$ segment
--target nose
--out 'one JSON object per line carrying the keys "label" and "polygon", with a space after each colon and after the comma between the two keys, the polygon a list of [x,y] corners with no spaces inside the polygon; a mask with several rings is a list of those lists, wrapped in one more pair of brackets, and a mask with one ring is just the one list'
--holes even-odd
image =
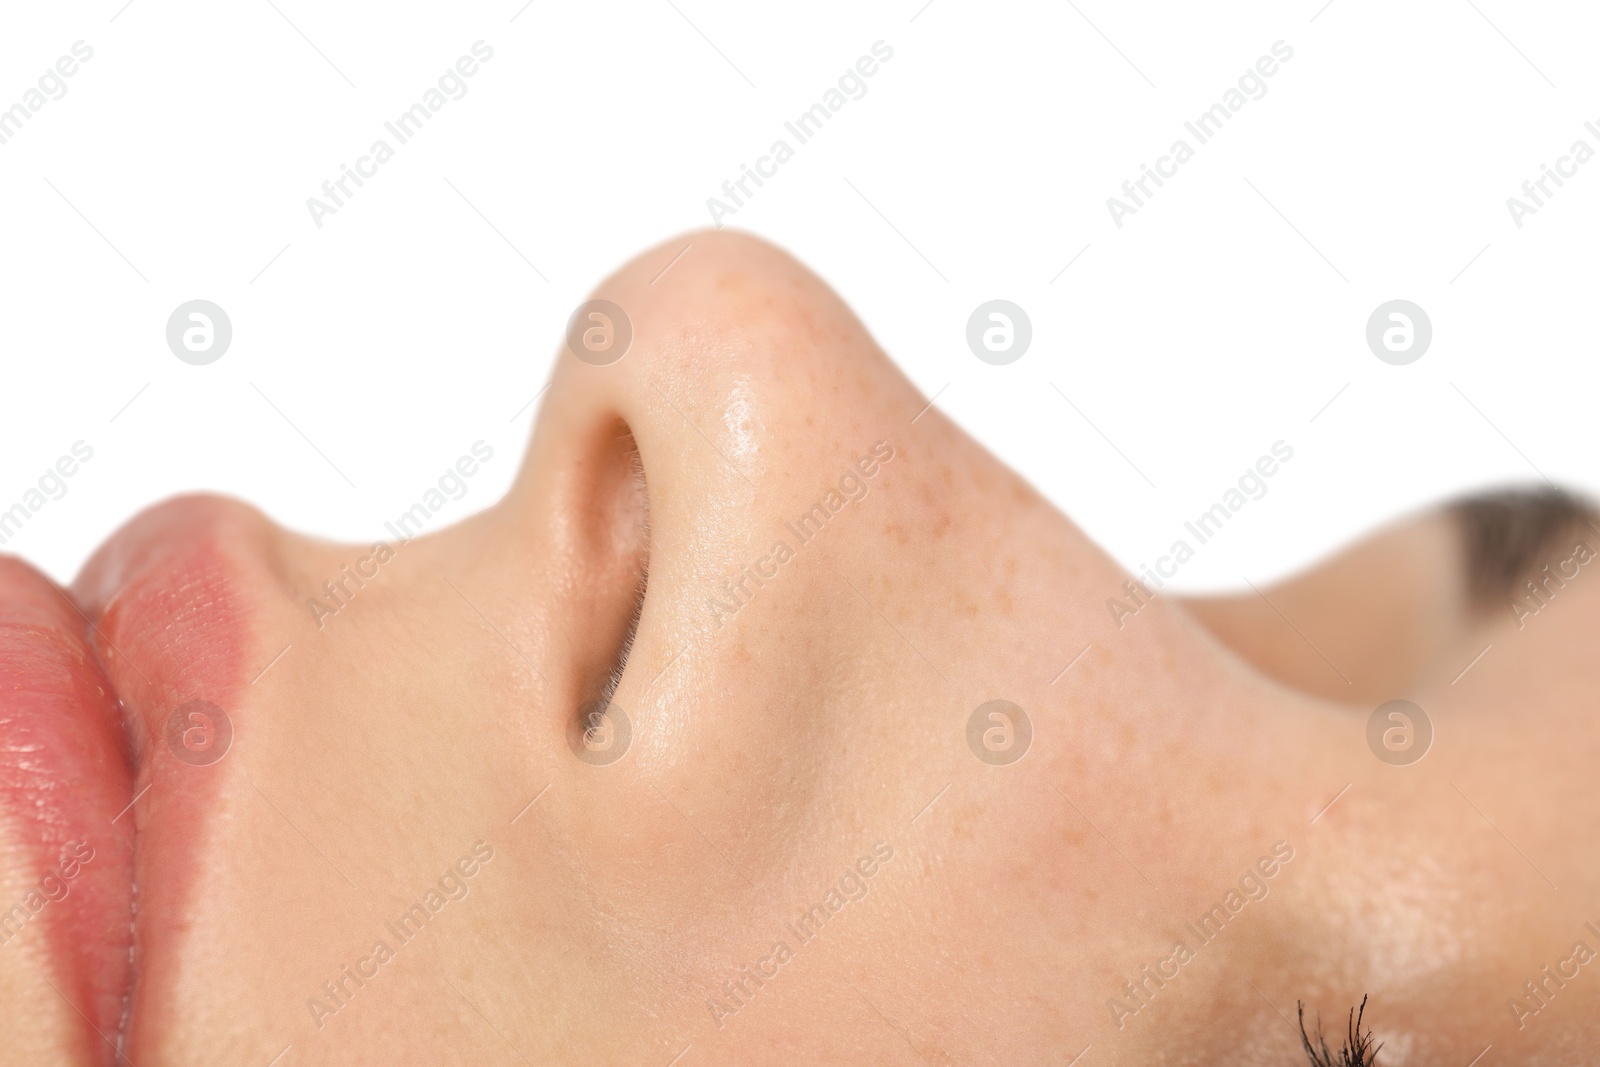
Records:
{"label": "nose", "polygon": [[[864,498],[880,470],[906,447],[909,422],[921,406],[915,391],[878,349],[859,322],[816,278],[782,252],[752,238],[715,232],[693,234],[644,255],[604,282],[574,319],[521,474],[505,506],[513,526],[543,544],[567,574],[549,590],[559,599],[569,665],[555,705],[569,710],[601,695],[640,703],[676,656],[676,670],[692,670],[744,622],[750,635],[761,629],[743,609],[771,585],[805,585],[805,579],[783,581],[796,554],[843,510]],[[667,758],[687,724],[665,718],[635,724],[634,751],[642,762]],[[626,350],[598,357],[584,345],[589,329],[603,342],[626,337]],[[570,734],[570,722],[551,725]]]}
{"label": "nose", "polygon": [[[646,253],[600,285],[562,347],[525,465],[503,507],[506,518],[547,563],[525,602],[558,602],[548,630],[563,635],[565,660],[547,668],[553,697],[540,713],[544,749],[565,752],[599,702],[612,704],[629,731],[630,754],[604,781],[608,791],[631,781],[630,809],[677,819],[650,791],[671,795],[695,821],[751,833],[750,812],[761,811],[766,831],[779,837],[824,787],[826,766],[840,740],[876,728],[883,780],[917,793],[923,785],[903,773],[938,720],[960,737],[965,713],[994,697],[1014,698],[1057,675],[1103,611],[1092,592],[1118,588],[1123,576],[1076,528],[926,403],[832,290],[786,254],[749,236],[694,233]],[[990,634],[1018,632],[1021,618],[1049,639],[993,657]],[[554,772],[580,791],[597,780],[568,760]],[[592,327],[600,344],[627,336],[626,351],[588,352],[582,332]],[[1018,546],[1042,549],[1025,567]],[[908,747],[892,740],[901,729],[916,735]],[[602,821],[591,829],[602,838],[616,829]],[[716,787],[729,774],[739,787]]]}

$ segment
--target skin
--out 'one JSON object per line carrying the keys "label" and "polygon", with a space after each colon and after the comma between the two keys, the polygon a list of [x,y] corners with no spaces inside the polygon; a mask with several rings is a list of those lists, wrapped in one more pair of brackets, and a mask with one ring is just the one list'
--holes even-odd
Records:
{"label": "skin", "polygon": [[[1067,1064],[1182,1064],[1301,1063],[1295,1001],[1336,1029],[1364,993],[1386,1065],[1485,1062],[1563,1064],[1600,1042],[1600,960],[1586,967],[1519,1030],[1505,1002],[1600,922],[1600,812],[1591,785],[1600,747],[1592,710],[1600,581],[1579,577],[1533,619],[1466,609],[1452,527],[1437,514],[1397,527],[1258,599],[1152,600],[1118,627],[1105,607],[1128,576],[1061,514],[945,419],[916,392],[826,286],[784,254],[746,236],[696,234],[691,253],[652,285],[681,242],[645,253],[595,293],[627,309],[635,334],[625,358],[602,368],[562,355],[515,488],[488,512],[401,545],[335,612],[318,618],[306,602],[372,550],[309,540],[232,501],[192,497],[161,505],[115,535],[72,588],[129,726],[138,893],[135,967],[123,1047],[134,1064],[281,1063],[683,1063]],[[1379,761],[1365,742],[1372,707],[1397,696],[1424,707],[1437,732],[1426,758],[1403,768]],[[624,650],[646,565],[648,582],[614,698],[632,726],[626,755],[607,766],[584,760],[584,702],[603,694]],[[198,698],[224,709],[234,730],[227,754],[203,767],[178,760],[163,731],[172,709]],[[973,709],[1000,698],[1026,709],[1034,736],[1017,763],[985,764],[966,743]],[[787,529],[881,441],[879,463],[809,541]],[[0,953],[0,997],[26,1007],[57,959]],[[403,944],[388,926],[453,870],[464,889]],[[1186,930],[1255,869],[1260,890],[1209,944]],[[1193,955],[1142,1007],[1121,990],[1183,939]],[[783,540],[793,553],[736,604],[723,587]],[[83,1027],[60,1009],[34,1015],[30,1040],[69,1048]],[[790,926],[854,870],[820,934],[803,940]],[[339,1005],[322,987],[357,965],[376,970]],[[15,810],[0,820],[0,840],[24,838]],[[741,965],[768,975],[731,996]],[[106,1061],[92,1034],[74,1062]],[[393,958],[364,965],[381,939]]]}

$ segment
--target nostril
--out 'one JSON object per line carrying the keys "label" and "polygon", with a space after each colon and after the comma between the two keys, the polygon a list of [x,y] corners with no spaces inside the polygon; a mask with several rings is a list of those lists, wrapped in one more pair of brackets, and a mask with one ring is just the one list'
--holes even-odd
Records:
{"label": "nostril", "polygon": [[650,543],[650,505],[643,459],[631,429],[620,417],[603,420],[578,456],[576,476],[568,483],[576,522],[571,543],[574,619],[571,648],[576,701],[567,727],[568,741],[575,753],[590,763],[610,763],[625,753],[631,727],[624,712],[612,704],[627,665],[643,612],[648,582]]}
{"label": "nostril", "polygon": [[628,623],[614,656],[614,661],[598,700],[603,705],[608,705],[613,697],[629,659],[642,613],[648,584],[648,554],[641,562],[638,581]]}

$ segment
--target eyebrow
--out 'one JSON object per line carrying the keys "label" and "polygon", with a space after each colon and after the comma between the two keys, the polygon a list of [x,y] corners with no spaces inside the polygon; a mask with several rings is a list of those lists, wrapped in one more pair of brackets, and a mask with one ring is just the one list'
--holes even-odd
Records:
{"label": "eyebrow", "polygon": [[1566,491],[1554,488],[1514,489],[1472,496],[1450,506],[1464,545],[1464,577],[1472,603],[1479,608],[1494,606],[1554,553],[1569,553],[1577,544],[1568,538],[1587,538],[1590,531],[1600,534],[1595,505]]}

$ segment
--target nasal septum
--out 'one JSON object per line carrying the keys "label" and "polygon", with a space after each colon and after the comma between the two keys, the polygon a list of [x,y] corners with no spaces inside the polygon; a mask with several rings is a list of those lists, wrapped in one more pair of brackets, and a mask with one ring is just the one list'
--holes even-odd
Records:
{"label": "nasal septum", "polygon": [[0,1009],[8,1018],[0,1063],[116,1063],[131,974],[134,830],[131,814],[133,773],[118,700],[88,644],[89,623],[65,591],[19,560],[0,557],[0,864]]}

